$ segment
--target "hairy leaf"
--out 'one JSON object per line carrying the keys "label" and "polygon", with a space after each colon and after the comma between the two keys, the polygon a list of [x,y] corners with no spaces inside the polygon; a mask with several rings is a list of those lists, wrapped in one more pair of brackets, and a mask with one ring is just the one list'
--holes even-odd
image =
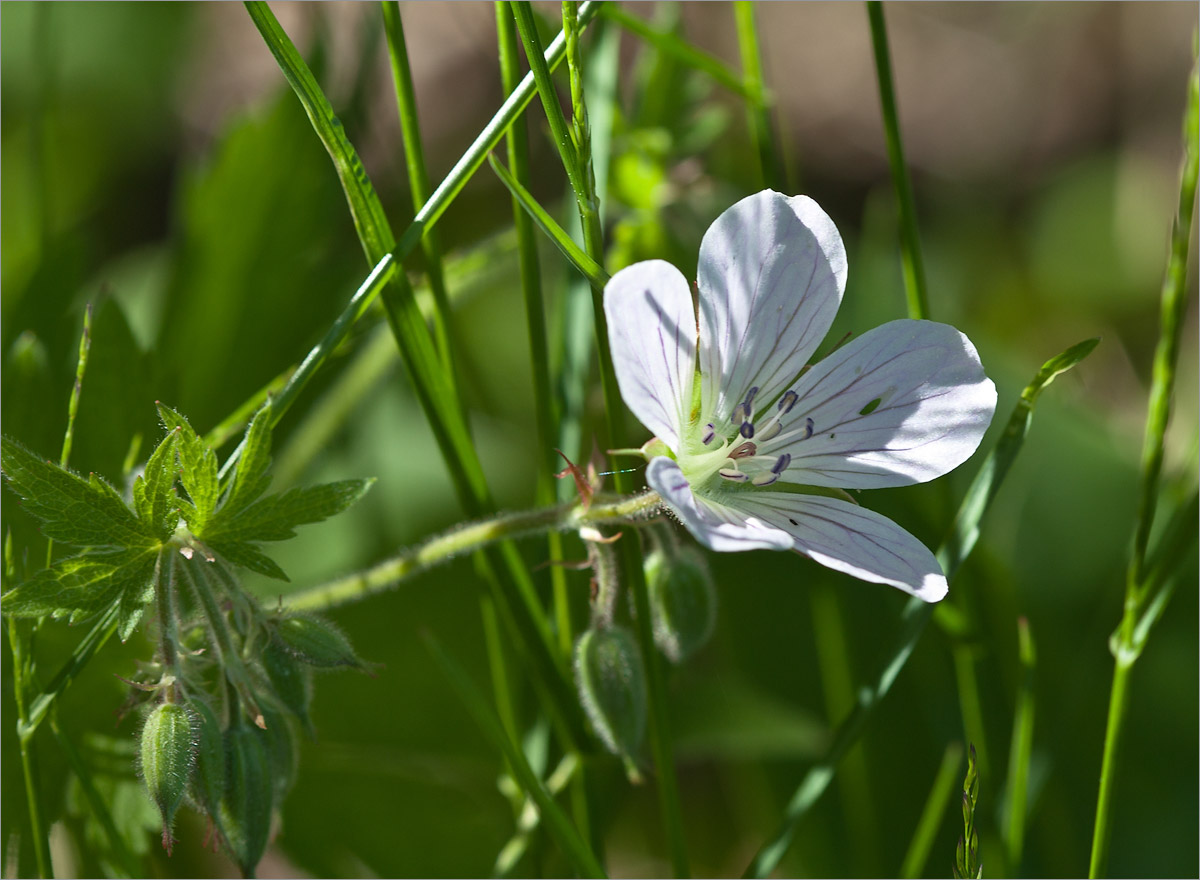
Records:
{"label": "hairy leaf", "polygon": [[217,542],[210,541],[208,546],[230,562],[272,578],[282,580],[286,582],[290,580],[280,567],[272,560],[251,543],[234,540],[222,540]]}
{"label": "hairy leaf", "polygon": [[143,474],[134,481],[133,494],[135,510],[144,527],[161,542],[171,538],[179,519],[179,506],[174,490],[174,484],[179,470],[176,453],[180,435],[179,428],[169,432],[149,459]]}
{"label": "hairy leaf", "polygon": [[42,523],[42,532],[48,539],[72,545],[94,547],[145,547],[156,542],[153,533],[137,520],[116,491],[93,473],[87,480],[39,457],[17,442],[5,437],[0,442],[0,465],[11,487],[23,500],[25,509]]}
{"label": "hairy leaf", "polygon": [[201,531],[216,507],[219,496],[218,467],[216,454],[195,432],[186,418],[159,402],[158,410],[165,425],[170,429],[179,429],[178,455],[181,466],[181,482],[191,500],[191,504],[180,503],[181,514],[194,534]]}
{"label": "hairy leaf", "polygon": [[38,573],[3,596],[4,614],[16,617],[68,617],[72,623],[96,614],[113,604],[126,589],[140,597],[153,587],[152,579],[157,553],[150,548],[136,548],[110,553],[92,554],[65,559]]}
{"label": "hairy leaf", "polygon": [[224,518],[203,536],[210,544],[230,537],[240,541],[277,541],[295,537],[295,526],[321,521],[346,509],[362,497],[374,480],[348,480],[311,487],[292,489],[282,494],[266,497],[228,519]]}

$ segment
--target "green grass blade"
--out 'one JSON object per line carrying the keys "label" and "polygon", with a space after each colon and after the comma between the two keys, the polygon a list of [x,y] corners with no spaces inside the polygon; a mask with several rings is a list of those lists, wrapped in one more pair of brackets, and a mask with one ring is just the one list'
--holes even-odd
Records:
{"label": "green grass blade", "polygon": [[488,160],[494,172],[509,190],[514,198],[542,232],[549,238],[572,265],[579,272],[594,286],[604,287],[610,277],[600,265],[579,247],[553,218],[494,156],[489,156]]}
{"label": "green grass blade", "polygon": [[762,178],[767,187],[788,194],[788,188],[771,117],[771,104],[764,82],[762,58],[754,14],[754,7],[751,0],[736,0],[734,7],[735,22],[742,65],[745,90],[749,94],[747,109],[752,136],[759,159]]}
{"label": "green grass blade", "polygon": [[601,15],[638,37],[658,50],[675,58],[685,65],[708,75],[722,86],[743,98],[753,100],[755,95],[742,77],[718,58],[695,47],[675,34],[657,30],[616,3],[606,3],[601,8]]}
{"label": "green grass blade", "polygon": [[1019,874],[1025,834],[1028,784],[1034,725],[1034,677],[1036,666],[1036,655],[1034,642],[1027,618],[1021,617],[1018,621],[1019,654],[1021,669],[1021,679],[1018,689],[1006,785],[1007,807],[1004,823],[1005,846],[1009,870]]}
{"label": "green grass blade", "polygon": [[905,878],[914,878],[922,876],[946,807],[950,802],[963,752],[962,743],[952,742],[946,749],[902,864],[899,876]]}
{"label": "green grass blade", "polygon": [[[433,226],[470,178],[495,148],[513,122],[531,101],[537,90],[533,73],[529,73],[524,77],[516,90],[512,92],[486,126],[422,207],[408,228],[400,236],[394,252],[396,259],[403,259],[410,253],[429,227]],[[547,67],[551,72],[561,63],[565,55],[565,37],[561,32],[545,50],[544,59]],[[598,5],[594,0],[581,5],[579,12],[579,24],[583,29],[596,14]]]}
{"label": "green grass blade", "polygon": [[[413,84],[399,5],[395,0],[383,0],[382,9],[395,88],[410,189],[414,211],[419,211],[427,199],[431,188],[425,162]],[[439,237],[435,229],[427,229],[421,243],[425,257],[429,282],[435,306],[433,316],[435,338],[446,369],[453,375],[450,308],[446,287]]]}
{"label": "green grass blade", "polygon": [[[1134,521],[1132,549],[1126,576],[1124,610],[1119,631],[1111,642],[1116,661],[1110,697],[1088,876],[1097,877],[1105,872],[1111,831],[1111,814],[1117,768],[1128,706],[1130,672],[1145,642],[1138,642],[1138,608],[1146,591],[1144,580],[1147,548],[1157,505],[1167,426],[1175,381],[1180,336],[1184,325],[1184,314],[1189,298],[1186,286],[1188,256],[1200,158],[1200,77],[1195,59],[1189,78],[1183,125],[1184,142],[1178,208],[1172,224],[1169,253],[1161,295],[1160,334],[1153,361],[1152,380],[1142,452],[1140,489]],[[1165,605],[1165,600],[1153,604],[1157,615]]]}
{"label": "green grass blade", "polygon": [[902,270],[909,317],[916,319],[929,318],[929,309],[925,273],[916,217],[914,197],[905,159],[899,127],[889,48],[882,4],[877,0],[868,0],[867,6],[876,71],[879,87],[887,150],[899,213]]}
{"label": "green grass blade", "polygon": [[432,655],[480,729],[496,748],[503,753],[525,793],[537,803],[544,825],[574,869],[580,876],[597,878],[605,875],[597,860],[565,813],[531,768],[521,748],[510,739],[496,715],[462,668],[447,654],[433,636],[427,636],[426,640]]}
{"label": "green grass blade", "polygon": [[[882,669],[869,686],[861,688],[855,708],[838,726],[824,756],[808,771],[790,800],[779,828],[755,856],[744,876],[765,878],[776,869],[790,845],[798,825],[820,798],[832,780],[838,763],[861,734],[874,709],[888,693],[937,607],[914,598],[907,603],[900,617],[901,632]],[[1047,362],[1023,391],[1001,436],[984,461],[966,494],[950,532],[936,554],[948,579],[952,579],[978,540],[980,521],[990,506],[1028,434],[1035,405],[1041,393],[1056,377],[1081,361],[1097,344],[1098,340],[1088,340],[1074,346]]]}
{"label": "green grass blade", "polygon": [[[33,847],[38,876],[44,878],[52,876],[49,830],[43,809],[40,765],[33,736],[37,724],[31,726],[27,697],[31,690],[31,681],[34,669],[30,648],[30,640],[26,639],[22,623],[9,616],[7,623],[12,660],[13,694],[17,710],[18,741],[29,822],[29,832]],[[6,573],[11,561],[11,531],[6,548]]]}

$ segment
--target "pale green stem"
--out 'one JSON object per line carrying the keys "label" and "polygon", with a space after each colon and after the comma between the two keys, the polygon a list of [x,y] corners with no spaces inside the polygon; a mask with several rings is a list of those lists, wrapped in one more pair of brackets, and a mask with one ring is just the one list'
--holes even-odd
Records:
{"label": "pale green stem", "polygon": [[26,673],[30,671],[29,660],[25,652],[27,646],[17,619],[10,617],[7,622],[13,661],[13,693],[17,711],[18,742],[25,788],[30,830],[38,876],[42,878],[52,877],[52,869],[48,833],[44,820],[41,799],[38,762],[33,740],[36,724],[32,724],[26,702],[29,684]]}
{"label": "pale green stem", "polygon": [[1172,227],[1169,256],[1162,290],[1160,336],[1155,353],[1142,457],[1141,483],[1130,558],[1126,579],[1124,609],[1120,626],[1111,643],[1115,663],[1105,737],[1089,871],[1090,878],[1105,873],[1111,830],[1111,816],[1118,760],[1129,702],[1130,674],[1143,646],[1137,636],[1139,610],[1146,587],[1143,582],[1146,554],[1156,506],[1180,337],[1184,325],[1183,316],[1189,298],[1186,283],[1189,244],[1198,173],[1198,123],[1200,119],[1200,87],[1195,64],[1190,75],[1184,118],[1184,151],[1178,208]]}
{"label": "pale green stem", "polygon": [[750,0],[737,0],[734,4],[735,21],[742,64],[745,91],[749,96],[749,120],[764,182],[770,188],[786,194],[787,186],[782,165],[776,145],[776,140],[770,113],[770,104],[764,84],[762,57],[754,15],[754,7]]}
{"label": "pale green stem", "polygon": [[611,501],[597,500],[588,509],[576,503],[521,512],[501,514],[478,522],[464,525],[435,536],[368,570],[293,594],[284,600],[290,608],[310,610],[328,607],[363,598],[388,589],[430,568],[503,540],[556,531],[577,530],[584,527],[620,527],[654,516],[661,507],[661,500],[655,493],[648,492]]}
{"label": "pale green stem", "polygon": [[1018,621],[1019,654],[1022,674],[1017,697],[1007,779],[1007,803],[1008,809],[1005,828],[1007,859],[1010,871],[1019,872],[1024,840],[1030,761],[1031,761],[1035,706],[1033,677],[1036,665],[1036,655],[1034,642],[1027,618],[1021,617]]}
{"label": "pale green stem", "polygon": [[868,0],[867,7],[882,108],[882,113],[888,156],[897,199],[901,240],[901,260],[909,317],[915,319],[929,318],[929,311],[924,268],[919,238],[914,198],[900,135],[886,27],[882,5],[878,0]]}

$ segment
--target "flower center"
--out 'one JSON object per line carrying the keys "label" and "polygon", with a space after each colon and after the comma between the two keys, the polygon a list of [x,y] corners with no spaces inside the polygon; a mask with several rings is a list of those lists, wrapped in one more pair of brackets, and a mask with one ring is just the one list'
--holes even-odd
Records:
{"label": "flower center", "polygon": [[[754,486],[766,486],[776,482],[790,464],[793,456],[786,452],[776,454],[763,448],[783,432],[782,418],[792,411],[798,400],[798,395],[790,389],[781,397],[771,413],[757,420],[754,405],[760,387],[752,386],[743,401],[735,407],[727,423],[720,419],[698,426],[699,431],[685,440],[679,458],[679,464],[690,484],[696,488],[708,485],[717,476],[735,483],[748,483]],[[790,435],[805,439],[813,434],[813,420],[808,417],[800,431],[790,431]]]}

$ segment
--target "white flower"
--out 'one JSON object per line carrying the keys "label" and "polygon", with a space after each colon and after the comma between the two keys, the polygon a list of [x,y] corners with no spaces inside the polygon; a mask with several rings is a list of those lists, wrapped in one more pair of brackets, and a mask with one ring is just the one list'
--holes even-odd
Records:
{"label": "white flower", "polygon": [[835,490],[891,487],[929,481],[957,467],[976,450],[995,410],[996,393],[971,342],[952,326],[926,321],[896,319],[852,340],[809,369],[804,368],[832,324],[844,291],[847,271],[845,249],[834,223],[812,199],[765,191],[739,201],[721,215],[702,238],[698,268],[698,322],[688,282],[674,266],[652,259],[617,272],[605,288],[604,303],[617,379],[626,405],[658,439],[645,445],[647,482],[698,540],[712,550],[793,549],[826,566],[867,581],[890,584],[929,602],[946,595],[947,581],[932,553],[907,531]]}

